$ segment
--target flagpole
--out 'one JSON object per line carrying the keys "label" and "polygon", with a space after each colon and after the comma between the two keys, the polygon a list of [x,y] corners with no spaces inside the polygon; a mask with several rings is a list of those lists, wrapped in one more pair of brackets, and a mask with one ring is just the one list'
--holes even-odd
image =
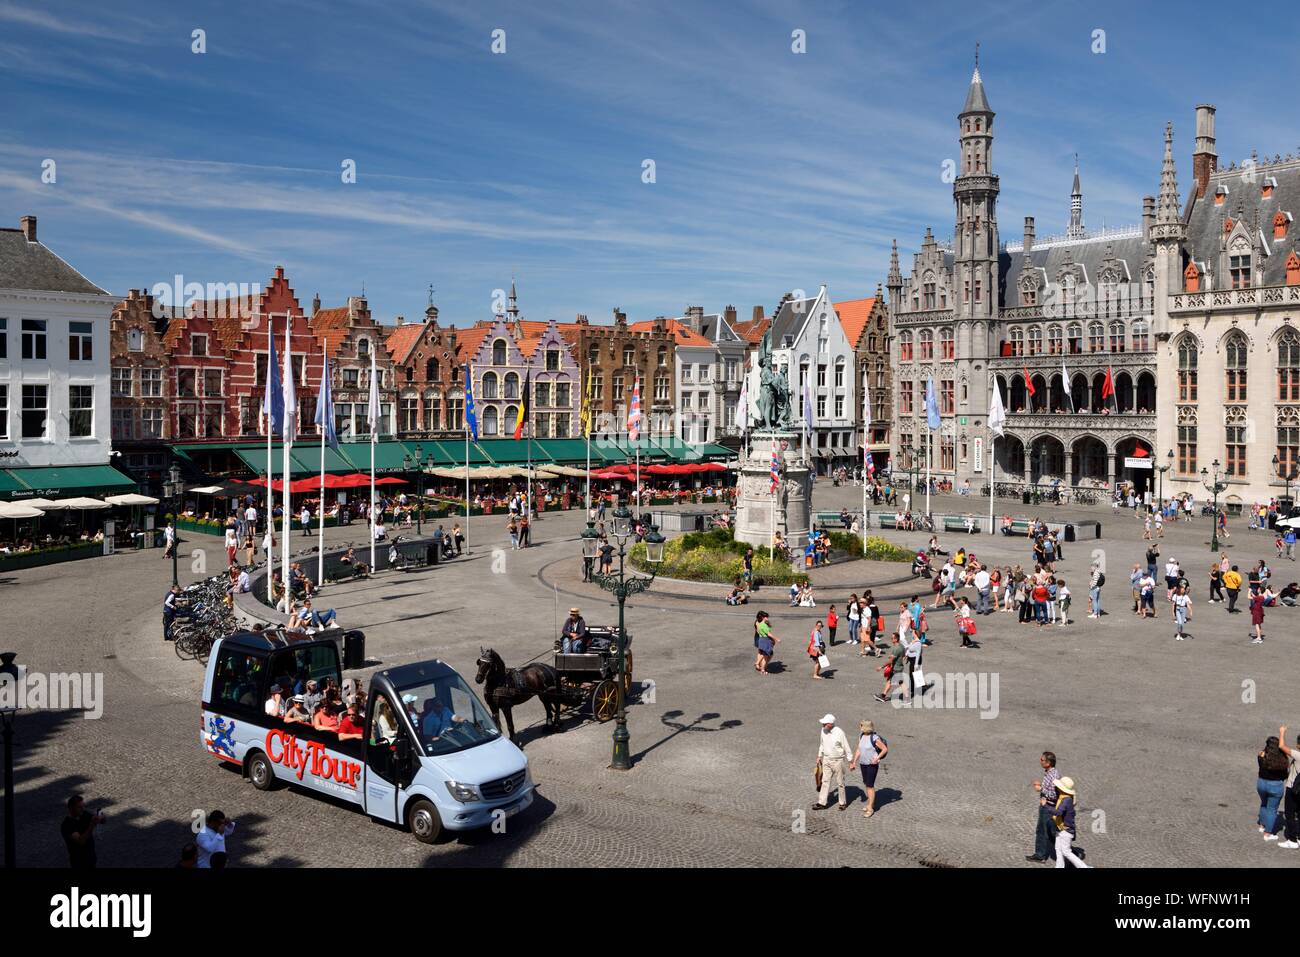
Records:
{"label": "flagpole", "polygon": [[371,347],[370,394],[371,398],[368,414],[370,418],[370,507],[369,511],[370,525],[370,570],[373,575],[376,569],[375,558],[375,534],[376,522],[375,507],[376,501],[375,478],[375,451],[378,439],[379,419],[379,410],[377,400],[376,359],[376,349]]}
{"label": "flagpole", "polygon": [[321,441],[320,450],[320,497],[318,505],[318,569],[317,586],[323,585],[325,496],[325,457],[326,433],[325,416],[333,414],[328,407],[328,402],[323,401],[327,396],[328,358],[323,360],[322,375],[322,401],[318,411]]}
{"label": "flagpole", "polygon": [[931,513],[931,488],[932,452],[933,430],[927,430],[926,495],[926,516],[929,517]]}
{"label": "flagpole", "polygon": [[268,603],[274,605],[273,587],[274,553],[273,541],[274,525],[273,513],[274,501],[273,495],[272,440],[274,428],[272,390],[272,360],[274,346],[273,341],[273,312],[268,312],[268,358],[265,382],[264,408],[265,412],[264,420],[267,433],[266,467],[267,499],[266,519],[267,523],[266,548],[267,570],[267,595]]}
{"label": "flagpole", "polygon": [[285,393],[284,426],[282,445],[284,518],[283,529],[286,540],[282,546],[282,577],[286,598],[286,613],[288,613],[291,598],[290,577],[290,550],[288,546],[291,521],[290,474],[291,467],[290,454],[293,438],[296,433],[296,379],[293,375],[291,344],[292,315],[287,315],[286,328],[286,349],[283,362],[285,371],[282,377],[282,387]]}
{"label": "flagpole", "polygon": [[463,422],[465,434],[465,548],[467,556],[470,552],[470,478],[469,461],[470,435],[468,423],[463,411]]}
{"label": "flagpole", "polygon": [[[989,510],[990,524],[990,535],[995,534],[994,504],[995,486],[996,454],[996,434],[991,433],[990,440],[990,473],[989,488],[990,506]],[[994,389],[998,387],[995,379],[994,384]]]}

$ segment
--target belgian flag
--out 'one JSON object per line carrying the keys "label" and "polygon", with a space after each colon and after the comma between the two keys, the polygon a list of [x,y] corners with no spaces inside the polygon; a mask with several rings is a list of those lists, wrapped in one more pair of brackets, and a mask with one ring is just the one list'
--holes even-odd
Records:
{"label": "belgian flag", "polygon": [[523,437],[523,431],[529,416],[531,393],[531,372],[529,371],[526,375],[522,398],[519,407],[513,437],[517,440]]}

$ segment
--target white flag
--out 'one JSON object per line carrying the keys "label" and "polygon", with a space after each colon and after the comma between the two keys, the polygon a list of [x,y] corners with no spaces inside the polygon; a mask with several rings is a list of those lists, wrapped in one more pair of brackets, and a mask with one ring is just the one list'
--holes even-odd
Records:
{"label": "white flag", "polygon": [[297,425],[296,417],[297,413],[296,388],[291,347],[291,336],[292,316],[289,316],[286,326],[286,341],[284,357],[283,396],[283,426],[282,437],[285,442],[292,442],[296,435]]}
{"label": "white flag", "polygon": [[371,352],[370,386],[368,406],[368,421],[372,443],[379,442],[380,416],[381,412],[379,398],[379,392],[376,361],[376,349],[372,345]]}
{"label": "white flag", "polygon": [[997,381],[994,378],[991,384],[992,392],[988,415],[988,426],[995,436],[1002,437],[1005,429],[1006,415]]}
{"label": "white flag", "polygon": [[864,398],[863,403],[863,414],[864,428],[869,430],[870,424],[873,420],[871,412],[870,391],[868,376],[864,372],[863,385]]}
{"label": "white flag", "polygon": [[741,389],[737,405],[738,419],[738,424],[743,434],[748,431],[749,425],[748,377],[748,370],[745,370],[742,379]]}

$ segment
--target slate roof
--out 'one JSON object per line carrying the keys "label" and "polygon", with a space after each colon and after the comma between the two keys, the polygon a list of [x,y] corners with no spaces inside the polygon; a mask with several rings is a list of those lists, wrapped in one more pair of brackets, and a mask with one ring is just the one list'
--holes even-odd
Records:
{"label": "slate roof", "polygon": [[[1069,262],[1083,269],[1083,282],[1096,286],[1103,271],[1111,263],[1119,268],[1119,282],[1139,282],[1153,246],[1140,235],[1127,237],[1101,237],[1063,244],[1032,248],[1029,267],[1037,271],[1040,286],[1058,282],[1063,266]],[[1019,284],[1023,273],[1025,256],[1020,250],[1000,253],[999,267],[1002,305],[1008,308],[1022,305]]]}
{"label": "slate roof", "polygon": [[[1262,285],[1284,285],[1286,280],[1285,260],[1292,249],[1300,249],[1300,180],[1300,160],[1269,166],[1262,164],[1254,168],[1255,183],[1244,182],[1241,169],[1216,171],[1211,176],[1204,196],[1194,201],[1188,215],[1187,248],[1190,257],[1198,262],[1217,263],[1226,220],[1229,216],[1236,222],[1243,221],[1253,229],[1258,222],[1258,230],[1252,237],[1257,244],[1261,231],[1269,253],[1256,266],[1263,266]],[[1285,239],[1274,239],[1273,220],[1278,211],[1291,214]],[[1214,205],[1214,194],[1221,185],[1226,186],[1228,193],[1222,205]],[[1277,182],[1270,197],[1263,197],[1263,185],[1271,178]],[[1227,276],[1213,276],[1215,288],[1224,288]]]}
{"label": "slate roof", "polygon": [[962,113],[981,112],[992,112],[991,108],[986,97],[978,67],[974,71]]}
{"label": "slate roof", "polygon": [[817,301],[817,296],[801,299],[785,299],[771,322],[771,343],[773,349],[782,348],[786,336],[796,336],[806,323],[812,309]]}
{"label": "slate roof", "polygon": [[42,243],[29,243],[21,229],[0,228],[0,288],[18,289],[98,295],[108,295],[106,291],[92,283]]}

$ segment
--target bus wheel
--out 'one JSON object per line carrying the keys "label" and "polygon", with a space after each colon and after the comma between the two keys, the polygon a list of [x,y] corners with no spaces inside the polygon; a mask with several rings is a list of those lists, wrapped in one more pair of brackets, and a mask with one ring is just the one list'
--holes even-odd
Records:
{"label": "bus wheel", "polygon": [[420,798],[413,801],[407,812],[407,821],[409,829],[415,838],[422,843],[431,844],[435,842],[441,833],[442,829],[441,820],[434,804],[426,799]]}
{"label": "bus wheel", "polygon": [[248,775],[255,788],[262,791],[272,790],[276,784],[276,779],[269,760],[261,751],[253,753],[248,762]]}

